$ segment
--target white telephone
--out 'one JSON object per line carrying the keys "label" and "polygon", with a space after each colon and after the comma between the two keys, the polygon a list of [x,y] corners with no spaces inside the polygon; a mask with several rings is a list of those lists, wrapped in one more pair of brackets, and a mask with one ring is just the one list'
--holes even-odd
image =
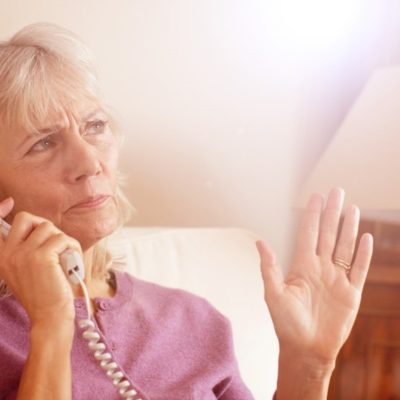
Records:
{"label": "white telephone", "polygon": [[[94,356],[99,363],[100,367],[104,370],[108,378],[110,378],[113,384],[118,390],[119,395],[123,398],[130,400],[138,394],[136,390],[132,388],[130,383],[121,371],[117,363],[112,359],[112,355],[106,351],[106,345],[100,341],[101,336],[97,331],[95,322],[92,313],[88,292],[84,280],[84,264],[78,251],[67,249],[60,256],[60,264],[65,274],[71,283],[81,285],[84,295],[88,315],[87,319],[79,321],[79,326],[84,329],[83,338],[89,342],[88,345]],[[5,238],[7,237],[11,227],[7,222],[0,218],[0,233]],[[141,398],[135,397],[135,400],[142,400]]]}

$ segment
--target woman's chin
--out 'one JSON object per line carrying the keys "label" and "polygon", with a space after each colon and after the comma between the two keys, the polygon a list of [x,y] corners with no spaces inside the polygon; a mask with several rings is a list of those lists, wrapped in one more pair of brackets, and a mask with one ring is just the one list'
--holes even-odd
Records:
{"label": "woman's chin", "polygon": [[85,216],[87,217],[80,220],[71,221],[67,221],[63,225],[62,229],[65,233],[79,241],[83,251],[84,251],[91,247],[104,238],[112,234],[117,229],[119,220],[117,209],[110,210],[106,215],[96,216],[98,215]]}
{"label": "woman's chin", "polygon": [[83,229],[78,232],[74,232],[70,235],[79,241],[80,244],[83,251],[85,251],[106,237],[110,235],[115,231],[117,227],[117,223],[113,224],[110,224],[106,226],[101,226],[91,227],[91,229]]}

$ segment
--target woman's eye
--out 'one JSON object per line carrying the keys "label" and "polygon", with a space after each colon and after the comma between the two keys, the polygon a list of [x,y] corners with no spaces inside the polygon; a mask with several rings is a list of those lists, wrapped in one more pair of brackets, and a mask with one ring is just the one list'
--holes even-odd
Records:
{"label": "woman's eye", "polygon": [[29,152],[42,152],[47,150],[55,145],[55,142],[51,135],[50,135],[38,141],[30,148]]}
{"label": "woman's eye", "polygon": [[93,135],[101,134],[105,132],[107,124],[107,121],[97,120],[89,123],[88,124],[86,130],[86,134]]}

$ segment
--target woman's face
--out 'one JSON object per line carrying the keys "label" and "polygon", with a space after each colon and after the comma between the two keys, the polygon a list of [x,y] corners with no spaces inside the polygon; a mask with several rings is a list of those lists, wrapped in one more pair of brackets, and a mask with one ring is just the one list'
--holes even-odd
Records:
{"label": "woman's face", "polygon": [[80,107],[78,115],[65,114],[53,116],[40,127],[40,135],[34,134],[24,131],[0,131],[0,200],[12,195],[15,201],[15,207],[8,219],[10,223],[14,214],[20,211],[27,211],[50,220],[65,233],[77,239],[84,250],[92,246],[95,242],[109,234],[115,229],[118,221],[118,212],[116,198],[116,174],[118,154],[116,136],[110,129],[105,111],[92,104]]}

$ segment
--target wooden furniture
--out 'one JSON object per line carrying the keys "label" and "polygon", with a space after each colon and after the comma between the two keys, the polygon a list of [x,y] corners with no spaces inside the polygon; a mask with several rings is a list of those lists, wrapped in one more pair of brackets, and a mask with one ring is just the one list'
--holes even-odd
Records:
{"label": "wooden furniture", "polygon": [[330,400],[400,400],[400,225],[391,224],[373,221],[362,221],[360,232],[371,232],[374,236],[374,254],[364,290],[360,310],[351,334],[341,351],[337,360],[337,364],[332,378],[328,398]]}

